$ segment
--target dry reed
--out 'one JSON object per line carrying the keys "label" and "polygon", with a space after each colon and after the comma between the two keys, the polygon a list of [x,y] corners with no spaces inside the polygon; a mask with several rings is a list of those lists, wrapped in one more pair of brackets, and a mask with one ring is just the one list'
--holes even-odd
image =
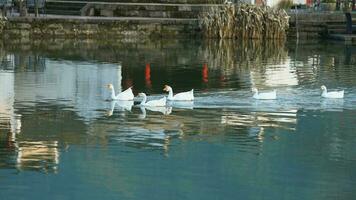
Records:
{"label": "dry reed", "polygon": [[246,39],[252,38],[255,39],[284,39],[286,36],[286,31],[290,25],[288,24],[289,17],[283,9],[275,9],[265,6],[258,6],[242,3],[240,4],[226,4],[213,7],[207,12],[204,12],[200,17],[200,24],[205,36],[209,38],[223,38]]}

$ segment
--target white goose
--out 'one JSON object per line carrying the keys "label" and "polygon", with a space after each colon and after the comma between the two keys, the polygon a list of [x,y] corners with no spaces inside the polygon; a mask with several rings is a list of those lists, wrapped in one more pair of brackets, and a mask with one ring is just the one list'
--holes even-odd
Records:
{"label": "white goose", "polygon": [[147,97],[145,93],[139,93],[138,95],[142,97],[143,97],[143,98],[140,104],[141,106],[158,107],[165,107],[166,105],[166,97],[160,98],[162,99],[147,101]]}
{"label": "white goose", "polygon": [[170,86],[166,85],[165,86],[163,90],[169,93],[167,99],[171,101],[193,101],[194,99],[194,89],[190,90],[190,91],[178,93],[174,95],[173,94],[173,90]]}
{"label": "white goose", "polygon": [[321,88],[322,92],[321,96],[325,98],[343,98],[344,96],[344,90],[341,91],[327,92],[327,90],[326,86],[322,85]]}
{"label": "white goose", "polygon": [[253,97],[254,99],[265,100],[272,100],[277,98],[276,90],[270,91],[272,92],[267,92],[259,93],[257,89],[258,88],[252,88],[252,90],[254,93]]}
{"label": "white goose", "polygon": [[110,91],[111,89],[111,100],[121,100],[130,101],[134,99],[134,95],[131,88],[133,87],[130,87],[124,91],[116,95],[115,93],[114,86],[112,84],[108,84],[107,86]]}

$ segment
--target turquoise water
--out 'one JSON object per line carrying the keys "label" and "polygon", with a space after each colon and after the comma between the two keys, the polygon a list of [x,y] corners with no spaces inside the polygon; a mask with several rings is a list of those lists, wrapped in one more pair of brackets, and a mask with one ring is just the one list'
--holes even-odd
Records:
{"label": "turquoise water", "polygon": [[[0,199],[192,199],[353,199],[355,195],[356,175],[356,47],[337,43],[317,43],[299,42],[258,44],[253,42],[178,40],[138,41],[113,41],[109,42],[64,40],[64,41],[3,42],[0,49]],[[195,88],[195,103],[176,103],[160,109],[145,109],[136,105],[141,99],[135,99],[135,104],[107,101],[109,93],[104,85],[112,83],[118,91],[133,86],[133,93],[146,92],[151,100],[162,97],[164,84],[170,84],[177,93]],[[267,90],[277,89],[278,100],[259,101],[252,99],[251,87]],[[322,99],[320,87],[324,84],[332,90],[345,90],[345,98],[337,100]]]}

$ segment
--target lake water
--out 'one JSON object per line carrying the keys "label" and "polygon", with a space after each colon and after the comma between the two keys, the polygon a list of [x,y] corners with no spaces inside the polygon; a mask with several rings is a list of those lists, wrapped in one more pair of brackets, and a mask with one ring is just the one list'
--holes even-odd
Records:
{"label": "lake water", "polygon": [[[60,200],[75,199],[231,199],[354,199],[356,194],[356,47],[337,43],[271,42],[260,44],[255,42],[183,40],[127,41],[98,41],[53,40],[47,41],[2,41],[0,51],[0,199],[56,199]],[[162,90],[165,84],[171,85],[175,93],[194,89],[196,100],[192,103],[175,103],[165,108],[146,109],[136,105],[141,99],[135,99],[135,103],[106,101],[110,93],[104,85],[112,82],[117,91],[133,86],[133,93],[146,92],[152,100],[166,95]],[[252,98],[252,86],[264,90],[277,89],[278,100],[259,101]],[[345,98],[337,100],[322,99],[320,87],[324,84],[332,90],[345,90]]]}

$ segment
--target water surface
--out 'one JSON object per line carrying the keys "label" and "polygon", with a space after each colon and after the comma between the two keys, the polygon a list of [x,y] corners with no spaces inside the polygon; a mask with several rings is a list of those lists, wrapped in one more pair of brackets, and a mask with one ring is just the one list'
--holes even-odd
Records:
{"label": "water surface", "polygon": [[[356,174],[356,131],[356,47],[335,43],[294,43],[269,42],[262,44],[256,42],[180,40],[136,41],[54,41],[2,41],[0,54],[0,199],[216,199],[351,199],[355,196]],[[174,103],[164,108],[143,108],[137,105],[139,98],[132,102],[108,102],[109,91],[104,87],[112,82],[118,92],[132,86],[135,94],[145,92],[153,99],[162,97],[164,84],[170,84],[176,93],[194,88],[196,100],[192,103]],[[262,90],[277,89],[278,99],[266,101],[253,100],[251,90],[254,86]],[[323,84],[332,90],[345,90],[345,98],[337,100],[324,99],[320,97],[320,88]]]}

